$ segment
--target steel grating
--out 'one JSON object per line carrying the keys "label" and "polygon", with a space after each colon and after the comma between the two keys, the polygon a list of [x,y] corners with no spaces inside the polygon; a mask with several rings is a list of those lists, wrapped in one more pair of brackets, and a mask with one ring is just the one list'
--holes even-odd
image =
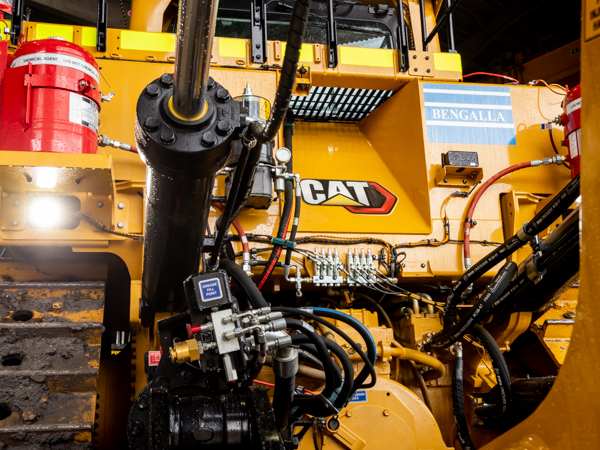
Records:
{"label": "steel grating", "polygon": [[104,282],[1,282],[0,290],[0,442],[11,448],[42,449],[93,449],[98,376],[104,303]]}
{"label": "steel grating", "polygon": [[366,89],[336,88],[311,86],[308,96],[292,96],[289,108],[293,115],[294,119],[315,122],[339,121],[344,122],[358,122],[364,118],[390,97],[395,91]]}

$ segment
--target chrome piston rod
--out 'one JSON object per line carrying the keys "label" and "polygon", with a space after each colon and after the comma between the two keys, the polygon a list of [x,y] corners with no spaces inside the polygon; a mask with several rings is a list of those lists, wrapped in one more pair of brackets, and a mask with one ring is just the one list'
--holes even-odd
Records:
{"label": "chrome piston rod", "polygon": [[174,83],[173,106],[175,112],[184,117],[191,118],[201,115],[205,108],[206,87],[209,73],[213,38],[217,16],[218,0],[179,0],[179,23],[177,39],[176,59],[174,73]]}

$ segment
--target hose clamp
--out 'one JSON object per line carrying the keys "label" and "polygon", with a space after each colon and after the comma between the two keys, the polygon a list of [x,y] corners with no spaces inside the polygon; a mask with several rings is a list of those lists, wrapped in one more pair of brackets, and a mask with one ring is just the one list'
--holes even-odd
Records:
{"label": "hose clamp", "polygon": [[522,242],[526,242],[530,241],[533,237],[534,236],[529,235],[525,230],[529,222],[525,222],[522,228],[519,229],[516,234],[517,238]]}

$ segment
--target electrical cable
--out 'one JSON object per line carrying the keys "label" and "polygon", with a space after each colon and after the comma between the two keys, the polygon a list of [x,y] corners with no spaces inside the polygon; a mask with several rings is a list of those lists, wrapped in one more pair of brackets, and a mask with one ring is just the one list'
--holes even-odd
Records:
{"label": "electrical cable", "polygon": [[94,227],[102,231],[110,234],[135,240],[140,241],[144,241],[144,236],[142,235],[125,233],[112,230],[97,220],[86,214],[82,212],[77,212],[74,216],[88,223]]}
{"label": "electrical cable", "polygon": [[504,75],[492,73],[484,72],[476,72],[464,75],[463,74],[463,79],[466,78],[479,75],[483,75],[488,76],[501,78],[509,80],[519,85],[520,83],[518,80],[512,77]]}

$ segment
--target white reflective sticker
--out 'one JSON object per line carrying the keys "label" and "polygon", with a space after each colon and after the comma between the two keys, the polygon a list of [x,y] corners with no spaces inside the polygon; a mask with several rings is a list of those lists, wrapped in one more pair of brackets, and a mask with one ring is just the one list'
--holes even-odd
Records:
{"label": "white reflective sticker", "polygon": [[33,65],[53,65],[72,68],[80,71],[90,76],[99,84],[99,72],[94,66],[79,58],[55,53],[40,52],[21,56],[15,59],[11,64],[10,68],[25,66],[30,63]]}
{"label": "white reflective sticker", "polygon": [[582,99],[580,98],[571,102],[566,106],[567,114],[571,114],[575,111],[581,109],[582,103],[581,104]]}
{"label": "white reflective sticker", "polygon": [[98,130],[98,108],[95,102],[84,96],[71,92],[70,91],[69,121],[76,124],[85,126],[93,131],[97,134]]}

